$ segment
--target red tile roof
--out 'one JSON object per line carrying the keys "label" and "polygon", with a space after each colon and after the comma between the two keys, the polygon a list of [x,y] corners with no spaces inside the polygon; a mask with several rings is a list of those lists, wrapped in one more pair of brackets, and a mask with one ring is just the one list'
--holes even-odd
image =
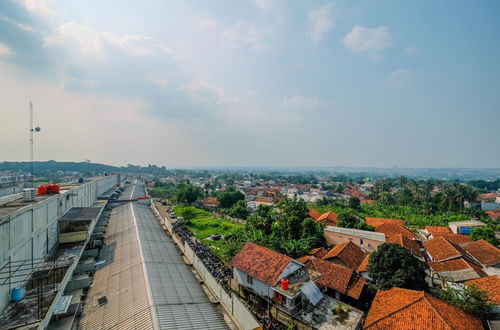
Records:
{"label": "red tile roof", "polygon": [[337,258],[341,260],[348,267],[356,271],[365,258],[366,254],[361,248],[354,243],[350,241],[339,244],[334,247],[329,251],[321,258],[324,260],[328,260],[333,258]]}
{"label": "red tile roof", "polygon": [[384,291],[378,291],[365,320],[364,325],[364,329],[389,329],[393,330],[406,329],[436,329],[457,330],[484,329],[480,319],[467,313],[460,309],[437,298],[423,291],[417,291],[399,288],[394,288]]}
{"label": "red tile roof", "polygon": [[315,220],[318,222],[322,223],[326,225],[337,226],[338,218],[337,220],[337,215],[335,212],[331,211],[324,213],[319,217]]}
{"label": "red tile roof", "polygon": [[361,203],[372,205],[376,203],[375,202],[374,200],[365,199],[361,199]]}
{"label": "red tile roof", "polygon": [[461,257],[463,252],[457,245],[452,243],[446,239],[442,236],[437,236],[439,237],[423,242],[423,245],[427,252],[431,257],[433,262],[443,261],[455,258]]}
{"label": "red tile roof", "polygon": [[219,206],[220,203],[216,197],[208,197],[202,201],[203,206],[204,205]]}
{"label": "red tile roof", "polygon": [[485,211],[487,215],[490,219],[497,220],[495,219],[500,219],[500,210],[487,210],[489,211]]}
{"label": "red tile roof", "polygon": [[463,245],[464,250],[473,257],[483,265],[488,266],[492,266],[500,263],[500,250],[491,244],[486,241],[481,239],[477,241]]}
{"label": "red tile roof", "polygon": [[322,215],[317,210],[313,208],[309,208],[309,212],[308,212],[310,217],[314,220],[316,220]]}
{"label": "red tile roof", "polygon": [[310,254],[317,258],[322,258],[328,252],[325,248],[321,247],[319,248],[318,248],[311,250]]}
{"label": "red tile roof", "polygon": [[453,234],[453,233],[449,227],[437,226],[425,226],[425,228],[433,237],[434,238],[438,236],[444,235]]}
{"label": "red tile roof", "polygon": [[405,224],[403,220],[393,219],[380,218],[372,217],[366,217],[365,220],[367,224],[376,228],[381,225],[385,223],[394,223],[399,224],[402,226],[406,225]]}
{"label": "red tile roof", "polygon": [[367,272],[367,267],[369,263],[369,260],[370,254],[367,254],[360,266],[359,266],[357,270],[359,273],[363,272]]}
{"label": "red tile roof", "polygon": [[248,242],[233,259],[232,266],[272,286],[276,285],[280,276],[292,260],[292,258],[272,250],[266,248],[251,242]]}
{"label": "red tile roof", "polygon": [[315,283],[321,286],[327,287],[353,298],[358,299],[361,294],[366,282],[365,280],[360,278],[354,274],[352,270],[346,267],[326,261],[314,258],[311,258],[305,263],[306,267],[318,272],[323,276]]}
{"label": "red tile roof", "polygon": [[492,275],[494,276],[489,276],[478,279],[472,280],[465,282],[466,285],[475,285],[480,288],[488,292],[488,296],[490,301],[496,305],[500,305],[500,275]]}
{"label": "red tile roof", "polygon": [[472,242],[472,241],[469,235],[457,234],[448,234],[446,235],[441,235],[445,238],[452,243],[456,244],[460,246],[464,246],[462,245],[468,243]]}
{"label": "red tile roof", "polygon": [[429,262],[429,267],[436,272],[440,273],[441,272],[449,272],[463,270],[468,269],[472,269],[480,276],[485,276],[486,274],[480,267],[475,265],[461,257],[461,258],[454,259],[441,262]]}
{"label": "red tile roof", "polygon": [[255,202],[266,203],[273,203],[275,202],[274,198],[270,197],[258,197],[260,198],[256,198]]}
{"label": "red tile roof", "polygon": [[418,241],[416,240],[410,239],[407,237],[401,234],[396,234],[398,235],[394,235],[387,237],[387,242],[397,244],[407,249],[415,255],[422,258],[422,254],[420,250],[420,245]]}
{"label": "red tile roof", "polygon": [[400,234],[412,240],[416,240],[417,236],[410,230],[406,228],[398,223],[384,223],[376,227],[375,231],[378,232],[383,233],[385,234],[387,238],[391,236]]}

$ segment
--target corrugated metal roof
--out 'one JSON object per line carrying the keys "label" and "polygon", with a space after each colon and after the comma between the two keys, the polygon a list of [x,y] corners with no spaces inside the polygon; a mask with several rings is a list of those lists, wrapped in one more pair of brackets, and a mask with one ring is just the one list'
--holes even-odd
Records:
{"label": "corrugated metal roof", "polygon": [[[227,324],[215,305],[211,303],[190,269],[184,262],[173,242],[164,232],[159,223],[148,206],[143,204],[134,203],[133,208],[137,223],[138,232],[146,266],[147,275],[156,309],[160,329],[228,329]],[[141,194],[142,188],[136,186],[136,193]]]}
{"label": "corrugated metal roof", "polygon": [[91,220],[97,217],[98,216],[101,209],[101,207],[73,207],[65,213],[59,220],[62,221],[72,221]]}
{"label": "corrugated metal roof", "polygon": [[323,295],[319,289],[313,281],[309,281],[309,282],[305,284],[302,288],[302,292],[307,298],[311,303],[312,305],[316,305],[322,298],[323,300]]}

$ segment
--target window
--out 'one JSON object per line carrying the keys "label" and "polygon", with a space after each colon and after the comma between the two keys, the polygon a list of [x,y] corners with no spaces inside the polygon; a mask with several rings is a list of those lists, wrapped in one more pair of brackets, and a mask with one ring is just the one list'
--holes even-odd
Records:
{"label": "window", "polygon": [[249,283],[249,284],[253,285],[253,277],[247,274],[247,283]]}
{"label": "window", "polygon": [[362,247],[363,243],[363,239],[360,239],[360,244]]}

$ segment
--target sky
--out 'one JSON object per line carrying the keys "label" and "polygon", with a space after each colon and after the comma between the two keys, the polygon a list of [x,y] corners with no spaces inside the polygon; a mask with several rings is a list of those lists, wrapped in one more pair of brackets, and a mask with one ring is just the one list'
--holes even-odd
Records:
{"label": "sky", "polygon": [[35,137],[35,160],[90,161],[116,165],[135,164],[154,164],[172,167],[209,166],[309,166],[500,167],[500,1],[430,0],[293,1],[279,0],[140,0],[97,0],[75,1],[51,0],[1,0],[0,8],[0,161],[29,160],[29,101],[33,102],[35,123],[41,130]]}

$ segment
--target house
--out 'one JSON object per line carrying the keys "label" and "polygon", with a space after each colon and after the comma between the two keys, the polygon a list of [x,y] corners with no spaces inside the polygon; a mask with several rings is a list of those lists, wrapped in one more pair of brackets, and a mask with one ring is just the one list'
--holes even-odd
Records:
{"label": "house", "polygon": [[468,285],[475,285],[479,288],[483,290],[488,292],[489,301],[493,304],[491,312],[494,314],[500,314],[500,275],[493,275],[477,279],[468,281],[463,284]]}
{"label": "house", "polygon": [[395,330],[410,329],[437,329],[460,330],[484,329],[483,325],[480,319],[442,300],[437,298],[426,292],[404,289],[395,287],[391,289],[383,291],[378,291],[372,304],[364,323],[364,329],[376,330],[389,329]]}
{"label": "house", "polygon": [[449,227],[439,226],[425,226],[424,230],[423,231],[426,238],[430,239],[435,238],[438,236],[453,234],[453,233]]}
{"label": "house", "polygon": [[215,197],[206,197],[202,202],[202,206],[204,206],[208,208],[215,208],[219,207],[220,203],[218,199]]}
{"label": "house", "polygon": [[488,217],[491,219],[495,220],[500,219],[500,209],[496,209],[498,210],[491,210],[485,211]]}
{"label": "house", "polygon": [[371,252],[378,250],[378,246],[386,242],[385,234],[375,232],[348,228],[328,226],[324,228],[324,236],[326,241],[328,245],[338,245],[347,242],[351,241],[362,248],[364,251]]}
{"label": "house", "polygon": [[482,202],[481,204],[481,208],[485,211],[496,210],[500,209],[500,203],[496,202]]}
{"label": "house", "polygon": [[324,260],[347,267],[353,270],[357,270],[365,258],[367,254],[357,245],[350,241],[338,245],[330,249],[322,258]]}
{"label": "house", "polygon": [[486,224],[482,222],[475,220],[472,220],[468,221],[463,221],[449,222],[449,227],[455,235],[456,234],[464,234],[469,235],[474,227],[476,227],[485,226]]}
{"label": "house", "polygon": [[320,215],[315,221],[323,224],[327,226],[337,226],[338,220],[338,216],[335,212],[331,211],[330,211]]}
{"label": "house", "polygon": [[483,239],[463,245],[463,248],[467,253],[470,256],[484,267],[500,267],[500,249],[499,249]]}
{"label": "house", "polygon": [[411,239],[406,236],[402,234],[395,234],[397,235],[392,235],[387,237],[387,242],[397,244],[405,248],[410,251],[413,255],[421,259],[423,259],[423,255],[421,251],[421,246],[419,241],[412,239]]}
{"label": "house", "polygon": [[395,223],[384,223],[376,227],[375,230],[377,232],[383,233],[387,236],[385,237],[388,238],[395,235],[401,235],[411,240],[417,240],[417,237],[412,231],[401,225],[397,222],[393,222]]}
{"label": "house", "polygon": [[272,300],[274,304],[289,314],[294,315],[300,310],[302,305],[307,301],[313,305],[315,305],[324,297],[315,283],[321,276],[319,273],[308,269],[301,263],[285,255],[258,245],[249,241],[234,258],[232,262],[233,270],[233,277],[240,287],[267,300]]}
{"label": "house", "polygon": [[357,270],[357,273],[362,277],[368,280],[372,280],[371,279],[368,274],[368,270],[367,270],[369,263],[370,254],[367,254],[364,259],[360,265]]}
{"label": "house", "polygon": [[309,212],[308,213],[311,218],[316,221],[321,215],[321,213],[315,209],[313,208],[309,208]]}
{"label": "house", "polygon": [[366,223],[371,226],[375,228],[383,224],[388,223],[398,224],[404,227],[405,225],[404,221],[403,220],[395,219],[377,218],[375,217],[366,217],[365,220]]}
{"label": "house", "polygon": [[304,263],[306,267],[321,274],[321,278],[315,283],[321,288],[325,289],[329,295],[338,300],[344,300],[350,298],[356,300],[360,298],[366,283],[366,279],[357,276],[353,270],[337,264],[311,257]]}
{"label": "house", "polygon": [[[434,282],[434,275],[436,274],[443,280],[451,282],[464,282],[470,280],[479,278],[486,275],[479,262],[472,257],[470,253],[466,252],[465,247],[463,248],[457,244],[452,242],[444,236],[438,236],[438,237],[424,242],[423,244],[431,261],[428,263],[431,270],[431,277]],[[476,246],[472,246],[473,250]],[[484,256],[482,253],[480,257]]]}

